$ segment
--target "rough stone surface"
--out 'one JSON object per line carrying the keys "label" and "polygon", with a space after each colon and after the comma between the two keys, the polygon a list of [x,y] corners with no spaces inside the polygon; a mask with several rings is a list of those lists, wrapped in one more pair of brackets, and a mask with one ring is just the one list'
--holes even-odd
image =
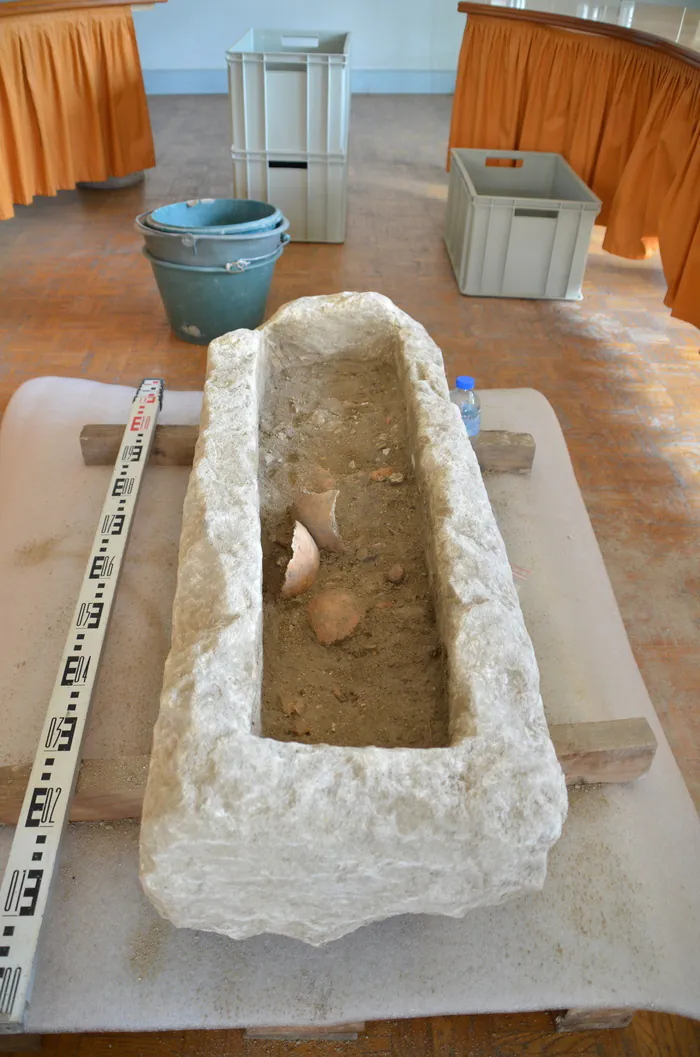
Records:
{"label": "rough stone surface", "polygon": [[[567,805],[565,785],[545,723],[534,652],[522,617],[505,550],[458,410],[450,404],[440,352],[423,328],[379,294],[366,293],[302,299],[283,307],[262,329],[229,334],[211,344],[200,433],[184,511],[171,649],[166,668],[141,826],[141,881],[158,910],[177,925],[217,931],[239,939],[270,931],[321,945],[372,921],[407,912],[461,916],[470,909],[539,889],[545,881],[547,851],[559,836]],[[262,622],[261,561],[258,479],[258,415],[266,384],[276,367],[339,355],[393,357],[403,387],[416,474],[424,504],[430,569],[448,673],[451,745],[443,749],[381,749],[283,743],[259,737]]]}

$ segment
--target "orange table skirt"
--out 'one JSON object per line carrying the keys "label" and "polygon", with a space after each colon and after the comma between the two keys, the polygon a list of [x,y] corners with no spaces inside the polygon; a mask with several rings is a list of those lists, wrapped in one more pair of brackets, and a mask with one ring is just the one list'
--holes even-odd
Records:
{"label": "orange table skirt", "polygon": [[665,299],[673,314],[700,327],[700,69],[639,44],[511,20],[470,14],[461,50],[449,146],[560,152],[604,203],[598,222],[607,226],[603,248],[622,257],[642,259],[657,241],[669,290]]}
{"label": "orange table skirt", "polygon": [[72,10],[43,14],[16,15],[0,18],[0,220],[13,216],[13,203],[30,204],[35,195],[54,195],[58,190],[73,188],[78,181],[100,181],[112,176],[121,176],[155,165],[152,136],[137,45],[129,7]]}

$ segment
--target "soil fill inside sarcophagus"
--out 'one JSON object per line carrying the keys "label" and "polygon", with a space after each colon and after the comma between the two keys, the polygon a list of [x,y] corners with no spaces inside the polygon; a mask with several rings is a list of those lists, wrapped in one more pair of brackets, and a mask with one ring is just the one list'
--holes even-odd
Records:
{"label": "soil fill inside sarcophagus", "polygon": [[[436,625],[425,554],[425,531],[421,502],[408,443],[405,408],[394,364],[384,359],[364,360],[342,357],[319,363],[278,370],[269,382],[260,425],[260,459],[264,597],[262,734],[278,740],[356,746],[429,748],[448,745],[448,715],[443,654]],[[338,490],[335,512],[344,552],[321,551],[320,569],[311,589],[296,598],[280,599],[280,587],[288,557],[292,520],[289,513],[297,494]],[[330,588],[350,592],[361,618],[351,635],[327,646],[319,641],[309,620],[308,603]]]}

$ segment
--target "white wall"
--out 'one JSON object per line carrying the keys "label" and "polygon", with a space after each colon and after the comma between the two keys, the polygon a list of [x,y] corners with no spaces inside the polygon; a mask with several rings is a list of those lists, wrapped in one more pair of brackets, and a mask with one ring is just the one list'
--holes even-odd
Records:
{"label": "white wall", "polygon": [[133,12],[147,91],[226,91],[225,52],[249,27],[269,28],[347,30],[351,32],[351,60],[353,71],[353,89],[361,91],[451,91],[466,16],[457,13],[457,0],[298,0],[295,4],[275,0],[169,0],[150,9]]}

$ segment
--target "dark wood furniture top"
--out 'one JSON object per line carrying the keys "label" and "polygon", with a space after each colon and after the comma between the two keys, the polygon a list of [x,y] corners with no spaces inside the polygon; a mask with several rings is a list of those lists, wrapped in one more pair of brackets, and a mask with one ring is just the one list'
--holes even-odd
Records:
{"label": "dark wood furniture top", "polygon": [[543,25],[578,32],[608,37],[648,47],[680,60],[695,68],[700,68],[700,54],[656,35],[637,29],[558,13],[497,6],[466,0],[462,0],[458,5],[458,10],[463,13],[493,18],[519,21]]}
{"label": "dark wood furniture top", "polygon": [[0,1],[0,18],[21,15],[58,12],[67,10],[88,9],[117,6],[139,6],[167,2],[167,0],[9,0],[5,2]]}

